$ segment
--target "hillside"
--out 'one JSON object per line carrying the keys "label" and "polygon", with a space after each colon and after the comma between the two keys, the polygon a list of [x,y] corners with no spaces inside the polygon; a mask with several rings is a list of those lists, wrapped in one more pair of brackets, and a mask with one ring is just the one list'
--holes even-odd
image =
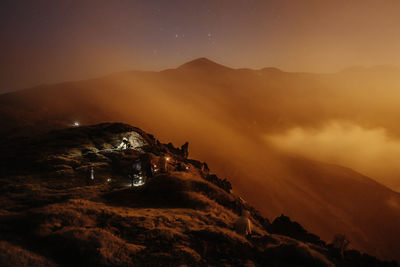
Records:
{"label": "hillside", "polygon": [[[345,250],[344,258],[317,236],[306,231],[302,226],[283,215],[270,222],[258,211],[232,192],[229,182],[209,173],[200,161],[186,158],[182,150],[170,144],[162,144],[151,135],[135,127],[118,123],[109,123],[85,127],[69,128],[20,139],[3,140],[0,144],[3,166],[0,181],[0,266],[7,266],[117,266],[139,265],[143,266],[187,264],[191,265],[304,266],[398,266],[393,262],[384,262],[355,250]],[[127,176],[131,165],[138,158],[147,158],[156,165],[161,157],[168,157],[168,173],[157,173],[142,186],[132,187]],[[235,233],[233,224],[243,209],[250,211],[250,219],[254,227],[253,235],[247,238]],[[116,148],[125,136],[132,148],[120,150]],[[94,181],[89,176],[91,167],[94,167]]]}
{"label": "hillside", "polygon": [[[375,69],[359,69],[333,74],[288,73],[271,68],[256,70],[228,68],[205,59],[199,59],[185,64],[178,68],[157,72],[123,72],[95,79],[40,86],[22,91],[0,95],[0,118],[2,125],[0,132],[3,139],[9,136],[21,136],[12,145],[17,145],[36,133],[45,133],[50,130],[68,128],[75,120],[85,125],[109,121],[120,121],[137,126],[162,137],[161,141],[179,144],[189,141],[193,157],[206,161],[218,176],[229,178],[236,192],[244,197],[265,216],[271,219],[283,213],[329,242],[335,233],[345,233],[352,242],[353,247],[387,260],[399,259],[400,244],[396,237],[400,236],[400,194],[394,191],[398,182],[398,165],[396,161],[396,150],[383,151],[381,161],[394,162],[391,172],[373,176],[359,170],[354,171],[350,163],[342,167],[322,158],[310,159],[281,151],[265,140],[265,136],[280,134],[295,127],[305,127],[318,132],[319,126],[331,120],[343,120],[350,121],[365,128],[384,127],[393,139],[400,134],[396,117],[398,110],[396,101],[398,94],[395,70],[388,74],[375,73]],[[363,154],[351,154],[358,150],[350,146],[344,153],[349,154],[355,159]],[[367,138],[362,145],[374,149],[377,145]],[[374,160],[368,160],[366,166],[377,164]],[[395,142],[388,147],[397,147]],[[32,151],[41,151],[40,147]]]}

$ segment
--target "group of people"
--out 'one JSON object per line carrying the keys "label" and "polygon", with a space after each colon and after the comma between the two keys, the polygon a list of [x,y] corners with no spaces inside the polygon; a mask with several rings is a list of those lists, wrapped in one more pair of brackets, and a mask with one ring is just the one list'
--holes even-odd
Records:
{"label": "group of people", "polygon": [[153,178],[155,170],[155,166],[152,163],[150,156],[147,154],[143,154],[138,158],[134,160],[131,167],[131,171],[128,175],[128,178],[129,176],[131,182],[131,186],[140,186],[146,183],[146,179]]}
{"label": "group of people", "polygon": [[[157,173],[167,173],[169,170],[169,163],[171,159],[169,156],[161,156],[159,159],[157,164],[154,164],[149,154],[143,154],[134,160],[131,166],[131,170],[128,176],[130,178],[131,186],[140,186],[145,184],[147,179],[152,178]],[[252,225],[249,218],[250,214],[248,210],[242,210],[241,216],[234,222],[234,229],[237,233],[246,237],[250,236],[252,233]],[[206,175],[206,179],[229,192],[232,188],[230,183],[224,179],[220,179],[215,175],[209,175],[209,169],[206,163],[203,163],[201,169],[202,173]],[[123,138],[121,143],[117,149],[122,150],[131,148],[131,144],[127,138]],[[184,158],[188,158],[188,141],[185,144],[181,146],[180,151]],[[180,162],[177,162],[175,167],[177,171],[186,171],[190,168]],[[90,166],[89,176],[91,181],[94,181],[94,168]]]}
{"label": "group of people", "polygon": [[142,154],[139,158],[135,159],[132,165],[131,171],[128,176],[131,181],[131,185],[134,186],[143,185],[147,179],[152,178],[155,174],[160,173],[167,173],[169,170],[169,161],[172,159],[168,156],[161,156],[156,164],[153,163],[151,157],[147,154]]}

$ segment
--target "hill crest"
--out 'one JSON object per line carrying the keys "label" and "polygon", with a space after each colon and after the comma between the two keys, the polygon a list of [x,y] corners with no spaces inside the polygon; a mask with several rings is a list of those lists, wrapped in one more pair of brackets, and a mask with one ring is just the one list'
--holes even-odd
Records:
{"label": "hill crest", "polygon": [[209,71],[224,70],[234,70],[231,68],[215,62],[205,57],[201,57],[190,61],[183,64],[178,67],[178,69],[182,69],[193,70],[195,69],[198,70],[200,69]]}
{"label": "hill crest", "polygon": [[[177,148],[172,143],[162,144],[152,135],[132,126],[120,123],[105,123],[96,125],[63,129],[28,138],[15,145],[0,147],[9,155],[7,165],[8,171],[0,180],[0,201],[9,204],[1,208],[0,231],[5,238],[0,245],[0,264],[8,257],[12,262],[17,260],[17,255],[22,255],[36,264],[45,263],[52,266],[57,264],[117,265],[168,265],[172,263],[196,265],[241,265],[245,264],[268,265],[332,266],[336,265],[351,266],[367,263],[376,266],[398,266],[393,262],[383,262],[354,250],[346,251],[342,259],[335,249],[307,231],[299,224],[282,215],[271,223],[245,201],[231,192],[231,186],[229,182],[212,174],[205,163],[186,157],[184,146]],[[155,172],[153,177],[148,177],[144,186],[132,187],[127,179],[130,167],[137,160],[150,159],[155,168],[161,168],[158,162],[164,157],[168,160],[166,172]],[[232,225],[243,209],[250,211],[250,218],[255,234],[246,238],[233,231]],[[120,146],[125,138],[130,145],[124,148]],[[90,178],[91,168],[95,178]]]}

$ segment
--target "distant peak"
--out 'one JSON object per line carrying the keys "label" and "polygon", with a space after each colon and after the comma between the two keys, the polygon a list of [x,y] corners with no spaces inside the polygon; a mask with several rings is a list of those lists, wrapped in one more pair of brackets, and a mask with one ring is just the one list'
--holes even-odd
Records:
{"label": "distant peak", "polygon": [[205,57],[200,57],[202,58],[198,58],[188,62],[185,64],[218,64],[213,61]]}
{"label": "distant peak", "polygon": [[188,62],[180,66],[179,69],[213,69],[211,70],[220,69],[232,69],[217,63],[207,58],[203,57],[202,58],[198,58]]}

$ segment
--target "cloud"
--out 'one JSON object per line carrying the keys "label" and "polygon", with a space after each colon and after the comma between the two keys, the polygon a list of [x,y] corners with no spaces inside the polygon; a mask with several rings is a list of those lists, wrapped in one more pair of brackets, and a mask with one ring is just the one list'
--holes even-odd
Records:
{"label": "cloud", "polygon": [[315,160],[347,166],[373,178],[378,181],[395,190],[400,192],[400,140],[390,137],[385,128],[365,128],[352,122],[335,121],[331,121],[319,128],[314,128],[296,127],[289,130],[285,133],[277,135],[269,135],[265,137],[266,140],[282,150],[307,157]]}

